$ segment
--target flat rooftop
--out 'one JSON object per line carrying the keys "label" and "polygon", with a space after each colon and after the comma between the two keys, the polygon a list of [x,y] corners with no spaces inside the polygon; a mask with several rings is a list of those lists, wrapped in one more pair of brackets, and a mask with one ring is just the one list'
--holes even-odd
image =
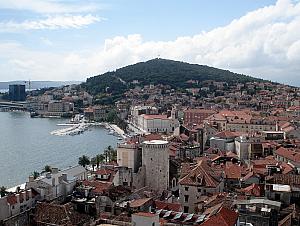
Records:
{"label": "flat rooftop", "polygon": [[149,141],[144,141],[143,143],[147,145],[163,145],[168,144],[168,141],[160,140],[153,140]]}

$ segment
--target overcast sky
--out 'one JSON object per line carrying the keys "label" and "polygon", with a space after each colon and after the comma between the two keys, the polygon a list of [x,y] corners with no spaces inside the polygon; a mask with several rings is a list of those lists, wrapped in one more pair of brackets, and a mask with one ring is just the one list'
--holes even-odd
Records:
{"label": "overcast sky", "polygon": [[193,0],[97,0],[0,0],[0,81],[17,80],[84,80],[89,77],[130,64],[158,57],[208,65],[254,76],[296,85],[300,85],[300,2],[295,0]]}

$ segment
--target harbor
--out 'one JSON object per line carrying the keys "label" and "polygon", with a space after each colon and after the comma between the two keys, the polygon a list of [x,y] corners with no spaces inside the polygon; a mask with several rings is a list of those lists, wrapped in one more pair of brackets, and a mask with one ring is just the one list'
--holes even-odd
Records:
{"label": "harbor", "polygon": [[[64,168],[78,164],[78,158],[84,154],[88,156],[94,156],[103,152],[108,145],[115,147],[120,138],[108,134],[109,130],[99,124],[95,123],[95,126],[91,126],[80,135],[70,136],[59,136],[51,135],[50,132],[64,127],[56,126],[59,124],[68,124],[70,120],[53,118],[30,118],[28,113],[24,112],[0,112],[0,122],[4,129],[0,129],[0,147],[2,154],[0,160],[1,167],[0,178],[0,184],[7,187],[12,187],[18,184],[24,183],[27,179],[29,175],[36,171],[42,171],[45,165],[49,165],[56,166],[60,168]],[[66,127],[73,127],[71,125]]]}
{"label": "harbor", "polygon": [[117,136],[118,140],[122,140],[128,137],[126,133],[120,128],[116,125],[105,122],[87,122],[84,117],[80,116],[81,115],[76,115],[75,117],[70,120],[70,122],[66,123],[60,123],[56,125],[62,127],[67,127],[51,131],[50,133],[51,135],[60,136],[66,136],[71,135],[69,136],[79,135],[83,133],[92,127],[102,127],[106,129],[109,136],[110,135]]}

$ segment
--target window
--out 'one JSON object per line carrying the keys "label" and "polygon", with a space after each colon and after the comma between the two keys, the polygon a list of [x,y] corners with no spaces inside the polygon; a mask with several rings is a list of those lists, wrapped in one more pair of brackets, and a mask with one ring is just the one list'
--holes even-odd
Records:
{"label": "window", "polygon": [[189,187],[185,187],[185,191],[188,191],[189,189]]}
{"label": "window", "polygon": [[189,196],[190,195],[185,195],[184,197],[184,201],[187,202],[188,202]]}
{"label": "window", "polygon": [[188,206],[184,206],[184,213],[188,213],[189,211],[189,207]]}
{"label": "window", "polygon": [[202,189],[200,188],[198,188],[198,192],[201,193],[202,191]]}
{"label": "window", "polygon": [[152,226],[155,226],[155,223],[153,221]]}

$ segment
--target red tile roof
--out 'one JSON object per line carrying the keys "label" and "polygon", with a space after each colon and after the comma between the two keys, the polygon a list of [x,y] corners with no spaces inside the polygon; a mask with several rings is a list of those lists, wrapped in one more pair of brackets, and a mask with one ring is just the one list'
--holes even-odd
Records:
{"label": "red tile roof", "polygon": [[212,114],[217,112],[215,111],[210,109],[206,109],[197,108],[193,109],[188,109],[183,112],[186,113],[199,113]]}
{"label": "red tile roof", "polygon": [[228,209],[224,207],[222,207],[219,212],[215,215],[211,217],[200,226],[234,226],[237,222],[239,214],[234,211]]}
{"label": "red tile roof", "polygon": [[11,205],[15,205],[17,203],[17,199],[16,195],[8,195],[7,198],[7,202]]}
{"label": "red tile roof", "polygon": [[216,188],[220,183],[220,174],[214,170],[211,166],[209,166],[205,160],[201,160],[194,169],[193,169],[185,176],[179,181],[179,184],[184,185],[197,186],[208,187],[212,187]]}
{"label": "red tile roof", "polygon": [[261,197],[263,192],[262,193],[262,189],[260,185],[256,184],[253,183],[253,184],[243,189],[241,189],[241,193],[242,192],[248,195],[259,197]]}
{"label": "red tile roof", "polygon": [[90,217],[88,215],[77,212],[75,210],[71,204],[60,205],[49,203],[38,203],[36,208],[35,219],[37,225],[63,225],[67,226],[74,225],[86,225],[84,224],[90,221]]}
{"label": "red tile roof", "polygon": [[225,177],[228,179],[235,179],[239,180],[241,178],[242,168],[241,166],[236,164],[232,164],[231,162],[227,162],[225,168]]}
{"label": "red tile roof", "polygon": [[146,212],[139,212],[132,215],[136,215],[146,217],[155,217],[156,215],[157,214]]}
{"label": "red tile roof", "polygon": [[271,183],[278,184],[288,185],[295,186],[299,187],[300,185],[300,175],[295,175],[289,174],[285,175],[279,174],[275,174],[270,180]]}
{"label": "red tile roof", "polygon": [[251,160],[251,162],[255,168],[256,165],[257,167],[259,166],[264,168],[268,165],[274,165],[278,164],[278,161],[273,157],[275,156],[268,156],[262,159],[255,160]]}
{"label": "red tile roof", "polygon": [[142,198],[144,199],[140,199],[132,200],[129,204],[129,206],[132,208],[136,208],[140,207],[144,205],[153,199],[151,198]]}
{"label": "red tile roof", "polygon": [[171,211],[180,212],[182,211],[182,207],[181,204],[177,203],[171,203],[159,201],[158,200],[156,201],[155,202],[156,209],[162,209]]}
{"label": "red tile roof", "polygon": [[158,140],[162,140],[162,136],[160,134],[150,133],[152,134],[144,135],[144,141]]}
{"label": "red tile roof", "polygon": [[213,137],[217,137],[222,139],[231,138],[235,138],[239,136],[239,135],[236,134],[236,133],[229,131],[224,131],[220,132],[214,135],[216,136]]}
{"label": "red tile roof", "polygon": [[113,183],[109,182],[93,181],[88,181],[86,180],[81,183],[85,186],[93,187],[92,188],[93,193],[98,194],[102,194],[108,190],[110,188],[111,188],[112,184]]}
{"label": "red tile roof", "polygon": [[300,151],[296,149],[289,149],[281,147],[275,151],[275,154],[283,157],[290,160],[295,162],[299,162],[300,164]]}
{"label": "red tile roof", "polygon": [[95,174],[98,175],[109,175],[113,173],[114,171],[113,170],[105,169],[100,169],[96,171]]}

